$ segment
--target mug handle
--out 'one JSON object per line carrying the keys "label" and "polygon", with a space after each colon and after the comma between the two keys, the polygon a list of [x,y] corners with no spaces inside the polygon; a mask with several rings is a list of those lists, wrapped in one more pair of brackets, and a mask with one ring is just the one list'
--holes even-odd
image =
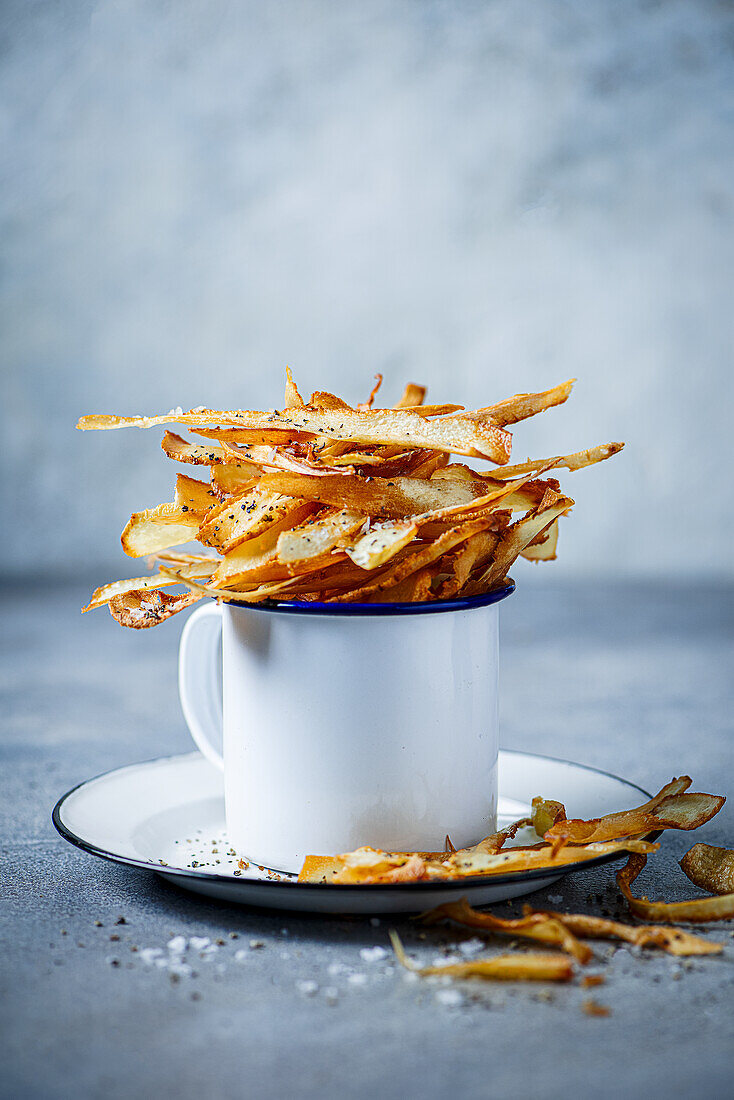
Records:
{"label": "mug handle", "polygon": [[179,651],[179,695],[184,716],[195,745],[211,763],[223,771],[222,739],[223,721],[222,690],[222,672],[220,650],[222,627],[221,607],[215,603],[210,603],[198,609],[188,618],[181,636]]}

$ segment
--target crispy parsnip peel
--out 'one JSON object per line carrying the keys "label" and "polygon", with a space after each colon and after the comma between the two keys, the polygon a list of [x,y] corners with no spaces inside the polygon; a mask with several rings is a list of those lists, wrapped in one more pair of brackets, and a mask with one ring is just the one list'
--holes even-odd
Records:
{"label": "crispy parsnip peel", "polygon": [[573,976],[573,967],[566,956],[556,953],[520,953],[509,955],[500,955],[484,959],[476,959],[444,966],[419,967],[409,961],[396,931],[391,930],[390,938],[397,959],[403,967],[423,977],[434,977],[477,978],[485,980],[514,981],[569,981]]}
{"label": "crispy parsnip peel", "polygon": [[[523,393],[473,411],[453,403],[425,404],[425,387],[410,383],[392,409],[375,407],[381,375],[365,400],[353,406],[333,393],[316,390],[306,402],[287,368],[283,408],[269,411],[196,409],[151,416],[88,415],[78,421],[80,430],[164,427],[162,450],[171,461],[199,469],[199,477],[178,473],[173,501],[134,513],[122,534],[123,551],[133,557],[160,555],[194,539],[217,555],[215,570],[199,573],[172,565],[168,574],[117,582],[97,588],[85,610],[108,604],[120,623],[131,626],[136,619],[111,600],[132,591],[163,590],[181,583],[193,594],[241,604],[277,600],[380,603],[427,602],[479,596],[503,584],[518,556],[535,563],[556,558],[560,522],[574,504],[555,479],[543,476],[551,469],[579,470],[618,454],[623,444],[606,444],[561,456],[510,465],[511,426],[567,401],[572,380],[538,393]],[[149,621],[160,621],[189,604],[179,599],[167,601],[167,613]],[[480,460],[486,468],[451,461],[451,456]],[[180,424],[194,436],[188,440],[172,430]]]}

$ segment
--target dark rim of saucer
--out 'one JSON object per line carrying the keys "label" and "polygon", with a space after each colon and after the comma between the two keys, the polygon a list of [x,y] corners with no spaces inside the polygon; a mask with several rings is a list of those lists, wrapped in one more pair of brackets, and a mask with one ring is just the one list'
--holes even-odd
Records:
{"label": "dark rim of saucer", "polygon": [[[385,891],[391,895],[423,893],[427,891],[444,892],[470,887],[507,885],[511,883],[552,879],[627,858],[626,851],[606,853],[592,859],[565,865],[557,869],[545,868],[487,876],[467,876],[460,879],[423,881],[374,885],[321,883],[298,883],[292,874],[286,879],[275,880],[267,879],[236,878],[192,869],[169,867],[113,853],[81,838],[64,824],[61,815],[64,804],[77,790],[122,769],[114,768],[77,784],[63,795],[55,805],[52,814],[53,825],[62,837],[74,846],[87,853],[115,863],[157,873],[174,883],[176,879],[190,879],[243,888],[257,887],[260,891],[313,890],[330,892]],[[641,786],[605,770],[544,754],[526,754],[519,750],[501,749],[503,753],[534,757],[556,763],[569,765],[613,779],[637,791],[647,799],[653,796]],[[163,757],[126,766],[138,767],[159,762],[167,762],[177,757]],[[662,832],[655,831],[639,839],[656,841]]]}

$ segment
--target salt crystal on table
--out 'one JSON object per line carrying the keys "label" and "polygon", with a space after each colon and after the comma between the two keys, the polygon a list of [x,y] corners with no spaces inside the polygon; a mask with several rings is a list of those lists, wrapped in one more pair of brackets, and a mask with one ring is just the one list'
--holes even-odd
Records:
{"label": "salt crystal on table", "polygon": [[240,949],[235,952],[234,959],[238,962],[242,962],[246,960],[249,954],[249,951],[245,949]]}
{"label": "salt crystal on table", "polygon": [[436,1000],[440,1003],[448,1007],[458,1007],[464,1004],[464,998],[461,992],[453,988],[448,988],[440,990],[436,994]]}
{"label": "salt crystal on table", "polygon": [[168,943],[167,946],[168,951],[173,954],[182,954],[185,952],[187,945],[187,940],[181,935],[173,937]]}
{"label": "salt crystal on table", "polygon": [[147,965],[152,965],[158,957],[163,954],[162,950],[158,948],[145,948],[138,952],[141,961]]}
{"label": "salt crystal on table", "polygon": [[169,966],[169,973],[180,978],[186,978],[191,976],[193,972],[191,966],[185,963],[174,961]]}
{"label": "salt crystal on table", "polygon": [[207,959],[215,955],[218,949],[215,944],[210,944],[199,952],[201,958]]}
{"label": "salt crystal on table", "polygon": [[388,953],[384,947],[378,946],[377,945],[371,948],[362,948],[360,951],[360,955],[363,960],[367,962],[377,962],[382,960],[387,957]]}
{"label": "salt crystal on table", "polygon": [[296,983],[298,991],[307,996],[314,996],[318,991],[319,987],[317,982],[312,980],[303,980]]}
{"label": "salt crystal on table", "polygon": [[354,973],[349,975],[348,980],[351,984],[358,985],[363,985],[367,983],[367,976],[362,973]]}
{"label": "salt crystal on table", "polygon": [[328,965],[327,971],[330,976],[336,976],[342,974],[348,973],[350,968],[343,963],[339,962],[334,962]]}
{"label": "salt crystal on table", "polygon": [[201,951],[208,947],[211,943],[210,937],[201,937],[195,936],[190,938],[189,945],[193,951]]}

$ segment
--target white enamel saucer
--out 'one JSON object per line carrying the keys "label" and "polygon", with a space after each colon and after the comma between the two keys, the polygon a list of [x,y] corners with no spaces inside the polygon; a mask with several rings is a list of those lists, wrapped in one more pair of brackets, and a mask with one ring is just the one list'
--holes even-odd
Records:
{"label": "white enamel saucer", "polygon": [[[298,884],[293,876],[277,873],[251,862],[245,867],[226,839],[221,773],[196,752],[123,767],[84,782],[64,795],[53,810],[53,823],[64,838],[86,852],[119,863],[150,870],[191,891],[237,903],[281,909],[337,914],[417,912],[467,895],[472,905],[484,905],[526,894],[549,885],[564,875],[621,857],[609,856],[564,866],[560,874],[539,870],[463,880],[459,883],[419,883],[378,886]],[[650,797],[641,787],[613,775],[568,761],[506,750],[499,753],[499,825],[504,826],[528,814],[532,798],[538,794],[564,802],[570,817],[591,817],[634,806]]]}

